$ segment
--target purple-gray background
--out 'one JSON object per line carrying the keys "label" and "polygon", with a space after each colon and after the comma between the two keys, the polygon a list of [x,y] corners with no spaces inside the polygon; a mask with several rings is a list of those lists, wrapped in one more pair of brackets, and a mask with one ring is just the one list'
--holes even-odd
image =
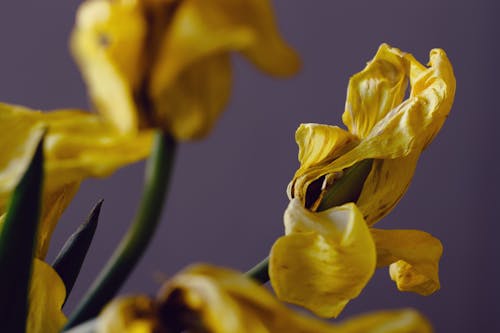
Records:
{"label": "purple-gray background", "polygon": [[[423,62],[427,62],[428,52],[433,47],[444,48],[453,62],[457,79],[457,92],[454,107],[441,133],[422,157],[412,185],[403,200],[389,216],[377,225],[382,228],[413,228],[428,231],[442,240],[445,250],[441,265],[442,290],[430,297],[397,292],[385,269],[379,270],[358,299],[351,302],[341,317],[369,310],[407,306],[417,307],[432,319],[437,332],[491,332],[500,329],[499,281],[500,277],[498,193],[499,145],[498,86],[500,52],[498,35],[500,24],[496,21],[500,7],[496,1],[390,1],[274,0],[281,30],[302,56],[304,64],[302,72],[295,79],[280,81],[263,76],[239,57],[235,57],[234,89],[230,105],[211,136],[203,142],[184,144],[180,147],[173,184],[159,230],[146,255],[125,286],[124,292],[155,292],[161,279],[194,262],[208,262],[245,270],[264,257],[275,239],[282,234],[282,214],[287,203],[285,188],[298,165],[294,131],[300,122],[340,124],[348,77],[359,71],[374,54],[379,44],[383,41],[412,53]],[[0,5],[0,100],[41,109],[69,107],[87,107],[87,98],[81,78],[68,52],[67,43],[78,1],[3,0]],[[141,191],[143,163],[123,168],[108,180],[87,180],[60,223],[51,247],[49,260],[68,236],[85,218],[93,204],[100,198],[105,198],[100,225],[83,272],[68,303],[68,309],[73,307],[116,245],[132,217]]]}

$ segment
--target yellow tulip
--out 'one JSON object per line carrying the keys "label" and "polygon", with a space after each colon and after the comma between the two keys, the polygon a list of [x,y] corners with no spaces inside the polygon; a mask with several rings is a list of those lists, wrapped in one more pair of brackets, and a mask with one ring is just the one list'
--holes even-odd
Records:
{"label": "yellow tulip", "polygon": [[152,145],[152,133],[146,131],[134,136],[121,136],[96,115],[76,110],[62,110],[44,113],[17,106],[0,103],[0,146],[4,147],[0,162],[0,214],[4,214],[10,195],[29,164],[37,144],[43,132],[47,130],[44,145],[45,162],[42,213],[39,235],[35,256],[40,259],[45,257],[52,232],[60,216],[75,194],[81,181],[88,177],[102,177],[107,176],[120,167],[135,162],[148,156]]}
{"label": "yellow tulip", "polygon": [[80,6],[71,42],[72,50],[89,88],[91,98],[99,111],[123,133],[133,133],[144,127],[160,127],[169,131],[175,137],[182,140],[202,138],[211,130],[226,104],[230,94],[231,78],[230,52],[237,51],[266,73],[281,76],[291,75],[298,70],[300,63],[295,53],[282,39],[278,33],[269,0],[87,0]]}
{"label": "yellow tulip", "polygon": [[[438,265],[442,252],[441,242],[425,232],[414,230],[381,230],[369,227],[391,211],[402,196],[409,185],[420,154],[438,132],[450,111],[455,91],[455,80],[451,65],[444,51],[437,49],[431,51],[428,68],[417,62],[411,55],[383,44],[364,70],[352,77],[349,83],[346,106],[343,119],[349,131],[333,126],[314,124],[301,124],[296,133],[301,165],[288,187],[288,194],[292,200],[285,214],[286,235],[279,239],[272,248],[269,267],[271,282],[281,300],[301,305],[324,317],[336,317],[349,300],[357,296],[369,279],[376,263],[377,267],[390,266],[390,276],[396,283],[399,290],[428,295],[439,289]],[[356,203],[315,212],[328,190],[347,173],[346,169],[364,160],[374,160]],[[411,85],[409,97],[403,102],[408,79]]]}
{"label": "yellow tulip", "polygon": [[[420,154],[438,132],[443,124],[452,106],[456,84],[451,64],[443,50],[435,49],[430,52],[430,59],[428,68],[417,62],[413,56],[384,44],[379,49],[373,60],[369,62],[365,69],[351,78],[348,87],[346,109],[342,117],[349,131],[334,126],[315,124],[301,124],[296,133],[296,140],[299,146],[299,160],[301,165],[288,187],[289,198],[298,198],[305,204],[306,194],[312,182],[324,179],[321,192],[314,195],[316,201],[312,206],[317,206],[322,197],[347,168],[363,160],[374,159],[373,165],[359,197],[356,203],[361,210],[368,224],[372,225],[389,213],[403,195],[411,180]],[[408,79],[411,85],[409,97],[403,101]]]}
{"label": "yellow tulip", "polygon": [[130,297],[115,300],[106,307],[97,320],[96,333],[112,333],[125,332],[130,333],[175,332],[250,333],[286,332],[293,333],[353,333],[357,332],[414,333],[425,333],[433,331],[426,319],[414,310],[382,311],[360,316],[337,324],[328,323],[293,311],[276,300],[267,290],[238,272],[206,265],[195,265],[182,272],[166,283],[157,300],[153,300],[144,296]]}

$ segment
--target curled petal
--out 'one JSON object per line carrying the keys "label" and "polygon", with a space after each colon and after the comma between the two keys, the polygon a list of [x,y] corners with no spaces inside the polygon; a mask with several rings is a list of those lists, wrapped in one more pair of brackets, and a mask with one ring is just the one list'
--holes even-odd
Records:
{"label": "curled petal", "polygon": [[356,137],[344,130],[336,126],[323,125],[319,124],[301,124],[297,130],[295,136],[296,141],[299,147],[299,153],[298,157],[301,164],[301,169],[306,169],[312,167],[321,163],[331,161],[338,157],[344,151],[349,148],[352,143],[357,141]]}
{"label": "curled petal", "polygon": [[351,133],[361,138],[366,137],[378,121],[385,117],[389,111],[400,104],[403,100],[407,84],[408,63],[404,57],[404,53],[397,49],[389,47],[387,44],[382,44],[374,58],[369,62],[364,70],[351,77],[348,88],[346,102],[345,111],[342,118]]}
{"label": "curled petal", "polygon": [[320,167],[326,163],[329,163],[353,147],[358,142],[357,138],[348,132],[336,126],[323,125],[319,124],[301,124],[297,130],[295,136],[299,149],[298,159],[301,164],[288,188],[288,194],[291,200],[294,197],[301,198],[305,198],[307,186],[303,183],[309,184],[312,180],[308,177],[310,169],[316,166]]}
{"label": "curled petal", "polygon": [[138,130],[139,122],[134,101],[134,92],[141,83],[144,65],[142,56],[147,29],[140,2],[136,0],[120,0],[116,1],[102,0],[91,0],[82,3],[77,14],[76,24],[71,39],[71,50],[80,67],[88,87],[91,98],[97,109],[114,124],[116,128],[125,133],[132,133]]}
{"label": "curled petal", "polygon": [[[423,130],[423,135],[417,138],[417,145],[422,145],[424,149],[430,144],[441,128],[445,121],[452,106],[455,94],[456,86],[456,82],[452,66],[444,50],[440,49],[434,49],[430,51],[429,69],[427,69],[414,59],[414,57],[410,54],[405,55],[411,64],[410,79],[412,89],[410,93],[410,99],[417,97],[421,98],[424,105],[422,107],[425,118],[422,122]],[[418,131],[417,122],[414,125],[414,130]],[[424,104],[429,103],[429,105]]]}
{"label": "curled petal", "polygon": [[293,199],[285,213],[286,236],[279,238],[271,249],[269,271],[271,283],[279,299],[284,301],[303,306],[322,317],[336,317],[350,300],[358,296],[374,272],[376,255],[374,244],[367,226],[360,212],[354,204],[348,204],[318,213],[313,213],[302,207],[298,199]]}
{"label": "curled petal", "polygon": [[37,333],[41,332],[48,333],[58,333],[66,322],[66,318],[61,309],[65,299],[66,291],[63,282],[56,272],[47,264],[41,260],[35,259],[33,263],[33,269],[29,295],[29,305],[27,325],[26,333]]}
{"label": "curled petal", "polygon": [[441,242],[428,233],[416,230],[392,230],[370,229],[377,248],[377,266],[381,267],[390,265],[390,271],[391,279],[395,281],[399,290],[404,291],[411,291],[423,295],[430,295],[439,289],[440,285],[438,271],[439,261],[443,250]]}
{"label": "curled petal", "polygon": [[[372,158],[384,159],[404,157],[414,152],[422,151],[431,141],[443,124],[451,108],[454,97],[456,84],[451,64],[444,51],[439,49],[435,49],[430,52],[430,67],[422,71],[418,71],[418,77],[410,72],[412,86],[410,97],[401,104],[387,113],[385,117],[378,121],[367,136],[353,149],[333,162],[329,167],[333,169],[350,166],[363,159]],[[410,62],[415,61],[413,57],[407,56]],[[413,66],[419,69],[418,63]]]}

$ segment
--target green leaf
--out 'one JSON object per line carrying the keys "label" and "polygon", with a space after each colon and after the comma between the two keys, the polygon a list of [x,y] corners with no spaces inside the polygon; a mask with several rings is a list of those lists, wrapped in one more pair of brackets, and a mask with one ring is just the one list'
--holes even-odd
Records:
{"label": "green leaf", "polygon": [[78,276],[85,258],[94,236],[97,226],[100,212],[103,201],[102,200],[95,205],[86,222],[81,225],[67,240],[54,261],[52,265],[63,281],[66,288],[66,301],[70,293]]}
{"label": "green leaf", "polygon": [[263,284],[267,283],[270,279],[269,274],[269,261],[270,259],[271,258],[267,257],[259,263],[257,264],[247,272],[244,274],[247,276],[262,284]]}
{"label": "green leaf", "polygon": [[10,200],[7,213],[0,236],[0,332],[25,332],[28,309],[28,303],[29,287],[40,214],[43,174],[43,137],[37,147],[31,162],[14,191]]}

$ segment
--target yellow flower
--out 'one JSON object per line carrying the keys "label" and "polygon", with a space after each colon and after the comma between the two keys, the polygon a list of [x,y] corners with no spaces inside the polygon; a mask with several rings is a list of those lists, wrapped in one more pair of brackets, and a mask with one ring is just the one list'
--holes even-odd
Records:
{"label": "yellow flower", "polygon": [[[438,132],[443,124],[451,108],[455,92],[455,80],[451,64],[443,50],[435,49],[430,52],[430,59],[428,68],[416,61],[413,56],[384,44],[379,49],[373,60],[369,62],[365,69],[351,78],[348,87],[346,109],[342,117],[349,131],[333,126],[314,124],[303,124],[297,129],[296,140],[299,146],[299,160],[301,165],[288,187],[289,198],[298,198],[305,204],[306,193],[313,182],[324,177],[323,189],[312,206],[317,206],[323,195],[328,189],[342,174],[344,170],[363,160],[374,159],[373,165],[357,202],[368,224],[372,225],[386,215],[400,199],[409,185],[420,154]],[[403,101],[408,79],[411,85],[409,97]]]}
{"label": "yellow flower", "polygon": [[86,0],[79,9],[71,43],[74,56],[79,64],[89,87],[91,97],[97,109],[123,133],[132,133],[143,127],[158,126],[166,129],[177,138],[183,140],[200,138],[208,134],[228,101],[231,84],[231,70],[229,52],[238,51],[259,68],[270,74],[284,76],[294,74],[300,65],[297,56],[281,38],[277,30],[269,0],[95,0]]}
{"label": "yellow flower", "polygon": [[44,180],[44,187],[41,222],[35,256],[44,259],[48,247],[51,234],[60,216],[78,189],[80,182],[87,177],[102,177],[107,176],[120,167],[144,158],[149,154],[152,143],[152,133],[146,131],[134,136],[121,136],[112,128],[107,125],[96,115],[75,110],[62,110],[45,113],[35,111],[22,107],[0,103],[0,146],[3,147],[0,159],[0,214],[4,214],[11,194],[28,165],[43,131],[47,130],[44,146],[45,161]]}
{"label": "yellow flower", "polygon": [[[314,124],[301,124],[296,133],[301,165],[288,187],[288,195],[293,199],[285,214],[286,235],[278,240],[271,251],[270,268],[271,282],[280,299],[304,306],[321,316],[337,316],[348,301],[357,296],[373,272],[374,258],[378,267],[390,265],[390,274],[400,290],[427,295],[439,289],[438,265],[442,250],[441,242],[425,232],[414,230],[382,230],[367,228],[389,213],[402,196],[409,185],[420,154],[438,132],[450,111],[455,91],[455,80],[450,62],[443,50],[435,49],[430,52],[429,68],[419,63],[409,54],[383,44],[364,70],[352,77],[349,83],[346,106],[343,119],[349,131],[333,126]],[[365,160],[374,160],[356,203],[318,212],[314,212],[331,186],[348,174],[345,170]],[[411,85],[409,97],[403,102],[408,79]],[[363,265],[350,265],[362,261]]]}
{"label": "yellow flower", "polygon": [[337,333],[374,332],[397,333],[414,332],[423,333],[432,331],[428,321],[414,310],[383,311],[361,316],[336,324],[327,323],[293,311],[277,301],[267,290],[238,272],[206,265],[196,265],[177,275],[165,285],[157,300],[152,300],[144,296],[117,299],[108,305],[101,314],[96,325],[96,333],[113,333],[117,332],[142,333],[180,331],[224,333],[264,333],[269,332],[310,333]]}

